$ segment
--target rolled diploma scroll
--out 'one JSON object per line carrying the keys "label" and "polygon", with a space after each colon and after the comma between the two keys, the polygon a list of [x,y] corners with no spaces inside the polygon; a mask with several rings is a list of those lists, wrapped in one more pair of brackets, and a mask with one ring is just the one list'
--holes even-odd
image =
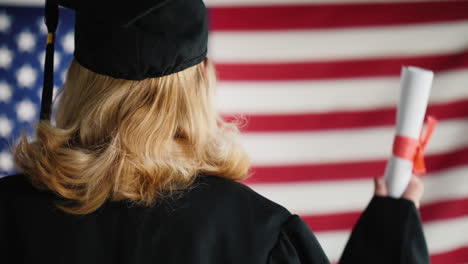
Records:
{"label": "rolled diploma scroll", "polygon": [[[427,107],[433,78],[433,72],[425,69],[410,66],[402,68],[401,77],[401,86],[400,101],[397,112],[397,116],[396,135],[399,135],[418,139],[422,128]],[[407,187],[412,174],[413,166],[413,162],[408,160],[397,157],[392,154],[387,164],[385,172],[385,180],[387,184],[390,196],[396,198],[400,198],[403,194]]]}

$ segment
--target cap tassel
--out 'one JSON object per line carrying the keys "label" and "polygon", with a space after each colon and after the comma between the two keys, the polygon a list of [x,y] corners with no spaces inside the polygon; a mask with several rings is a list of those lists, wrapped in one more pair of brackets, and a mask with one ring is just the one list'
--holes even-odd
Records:
{"label": "cap tassel", "polygon": [[58,4],[56,0],[46,0],[45,11],[45,23],[47,27],[48,33],[46,47],[46,51],[44,69],[44,78],[41,105],[40,120],[51,120],[52,104],[53,91],[54,77],[54,67],[55,33],[57,28],[58,22]]}

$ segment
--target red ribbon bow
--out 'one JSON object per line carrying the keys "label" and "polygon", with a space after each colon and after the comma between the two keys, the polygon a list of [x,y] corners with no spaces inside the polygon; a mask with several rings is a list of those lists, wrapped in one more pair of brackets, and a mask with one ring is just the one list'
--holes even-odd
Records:
{"label": "red ribbon bow", "polygon": [[424,159],[424,153],[427,145],[434,131],[437,124],[437,120],[432,116],[428,116],[426,122],[427,127],[425,131],[423,130],[421,131],[419,139],[398,135],[396,135],[394,140],[393,147],[393,155],[400,158],[408,160],[413,162],[413,173],[418,174],[426,174],[426,169]]}

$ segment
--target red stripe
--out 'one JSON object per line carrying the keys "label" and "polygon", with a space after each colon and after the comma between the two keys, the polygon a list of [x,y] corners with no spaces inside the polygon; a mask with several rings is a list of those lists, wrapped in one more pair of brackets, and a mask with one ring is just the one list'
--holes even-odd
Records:
{"label": "red stripe", "polygon": [[266,6],[220,7],[210,8],[210,28],[215,31],[252,30],[275,30],[308,29],[323,29],[345,27],[394,25],[416,23],[430,23],[468,19],[468,2],[442,1],[438,2],[400,3],[379,3],[345,4],[295,5]]}
{"label": "red stripe", "polygon": [[446,252],[431,255],[431,263],[434,264],[453,264],[468,263],[468,247],[462,247],[457,249]]}
{"label": "red stripe", "polygon": [[311,62],[271,63],[217,63],[216,66],[218,77],[221,81],[261,81],[302,80],[338,79],[349,78],[376,77],[389,76],[399,76],[402,65],[409,65],[418,66],[436,71],[443,71],[468,67],[468,49],[458,53],[438,55],[409,57],[348,60],[343,60]]}
{"label": "red stripe", "polygon": [[[292,182],[315,181],[335,181],[344,180],[369,179],[383,175],[384,173],[386,162],[385,160],[376,160],[372,161],[362,161],[335,163],[274,166],[252,166],[252,176],[243,182],[249,184],[256,183],[277,183]],[[426,165],[429,173],[435,172],[458,166],[468,165],[468,147],[447,153],[426,155]]]}
{"label": "red stripe", "polygon": [[[344,212],[346,213],[341,213],[321,215],[305,215],[301,216],[314,232],[345,230],[351,230],[357,221],[361,213],[362,212]],[[420,211],[422,220],[426,223],[432,221],[449,219],[468,215],[468,198],[465,199],[449,200],[432,203],[421,206]]]}
{"label": "red stripe", "polygon": [[[361,111],[340,111],[321,113],[281,114],[268,114],[242,115],[247,122],[242,123],[241,132],[281,132],[304,131],[312,131],[336,129],[346,129],[385,126],[391,126],[395,125],[396,119],[396,107],[390,107],[392,108],[376,109]],[[468,99],[463,100],[446,103],[434,104],[428,106],[427,113],[435,117],[440,120],[447,120],[468,117]],[[223,114],[224,121],[233,122],[238,118],[235,114]]]}

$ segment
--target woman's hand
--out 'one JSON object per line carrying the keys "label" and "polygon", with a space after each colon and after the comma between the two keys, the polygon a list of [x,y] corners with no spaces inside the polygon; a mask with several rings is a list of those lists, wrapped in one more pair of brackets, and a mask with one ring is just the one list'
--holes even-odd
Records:
{"label": "woman's hand", "polygon": [[[413,201],[417,208],[419,208],[421,199],[424,191],[424,186],[421,180],[418,176],[412,175],[412,176],[409,183],[407,188],[402,197],[409,200]],[[381,178],[375,178],[374,180],[375,190],[374,194],[378,196],[388,196],[388,189],[383,177],[379,177]]]}

